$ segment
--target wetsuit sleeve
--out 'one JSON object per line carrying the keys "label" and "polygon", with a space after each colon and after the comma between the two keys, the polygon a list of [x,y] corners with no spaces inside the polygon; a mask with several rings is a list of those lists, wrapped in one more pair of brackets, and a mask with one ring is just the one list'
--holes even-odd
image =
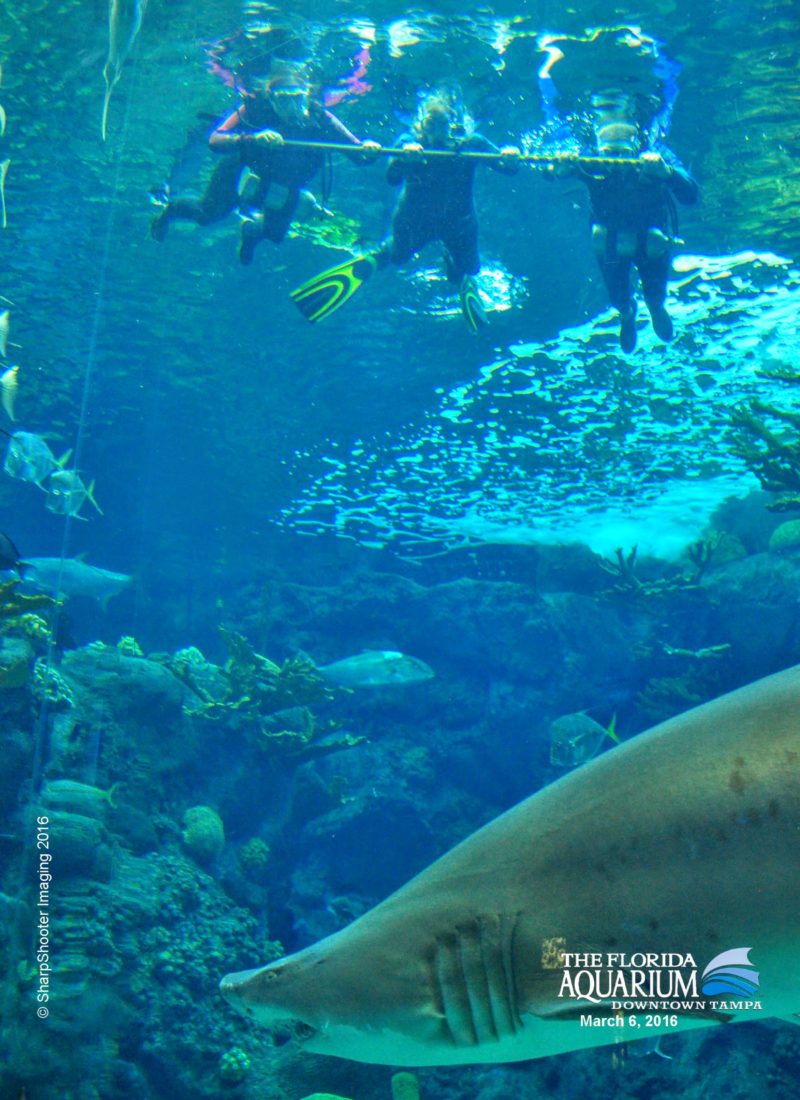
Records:
{"label": "wetsuit sleeve", "polygon": [[[500,149],[480,133],[474,133],[461,147],[466,151],[499,153]],[[519,164],[515,162],[504,163],[498,159],[487,162],[492,170],[508,176],[516,174],[519,169]]]}
{"label": "wetsuit sleeve", "polygon": [[[406,174],[406,165],[401,157],[393,157],[389,159],[386,171],[386,177],[387,183],[392,186],[399,186],[404,182]],[[410,134],[404,134],[395,142],[394,147],[398,149],[417,140]]]}
{"label": "wetsuit sleeve", "polygon": [[241,128],[245,122],[245,114],[246,108],[244,104],[238,107],[234,112],[229,115],[214,129],[209,138],[209,145],[212,150],[223,153],[235,151],[243,142],[251,140],[253,135],[248,132],[242,132]]}
{"label": "wetsuit sleeve", "polygon": [[686,205],[691,205],[697,202],[699,195],[699,186],[687,170],[669,149],[659,150],[663,159],[672,171],[666,182],[668,187],[678,201]]}

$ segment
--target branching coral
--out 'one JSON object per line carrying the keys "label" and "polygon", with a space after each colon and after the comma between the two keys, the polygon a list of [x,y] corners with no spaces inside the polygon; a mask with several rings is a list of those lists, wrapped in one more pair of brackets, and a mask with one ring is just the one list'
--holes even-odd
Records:
{"label": "branching coral", "polygon": [[611,575],[615,583],[605,590],[605,595],[632,595],[639,597],[667,596],[679,592],[691,591],[697,587],[696,582],[680,574],[669,577],[663,577],[653,580],[641,580],[637,573],[637,547],[635,544],[626,555],[621,547],[615,550],[616,562],[603,558],[599,564],[604,571]]}
{"label": "branching coral", "polygon": [[[776,511],[800,509],[800,413],[755,399],[734,409],[730,417],[734,428],[732,449],[750,468],[765,490],[778,494],[768,507]],[[761,372],[765,377],[774,378],[798,385],[800,381],[800,372],[782,368],[770,368]]]}
{"label": "branching coral", "polygon": [[[330,700],[334,692],[310,661],[302,657],[295,657],[279,665],[255,651],[246,638],[235,632],[222,629],[222,634],[231,656],[221,669],[209,665],[196,650],[190,659],[183,654],[167,662],[173,673],[187,685],[198,700],[198,705],[185,708],[189,716],[227,723],[235,728],[242,728],[249,739],[260,749],[271,755],[292,759],[296,763],[352,747],[365,740],[346,733],[334,739],[327,737],[337,728],[334,722],[319,723],[310,708],[314,704]],[[208,669],[218,674],[215,682],[220,690],[212,690]]]}

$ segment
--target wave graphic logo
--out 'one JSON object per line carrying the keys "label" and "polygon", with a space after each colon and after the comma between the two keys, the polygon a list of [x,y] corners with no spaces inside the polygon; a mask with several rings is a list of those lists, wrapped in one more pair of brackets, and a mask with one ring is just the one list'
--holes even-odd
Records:
{"label": "wave graphic logo", "polygon": [[714,957],[705,968],[701,978],[703,995],[711,997],[733,997],[738,999],[753,1000],[759,986],[759,973],[754,968],[748,957],[750,946],[728,950]]}

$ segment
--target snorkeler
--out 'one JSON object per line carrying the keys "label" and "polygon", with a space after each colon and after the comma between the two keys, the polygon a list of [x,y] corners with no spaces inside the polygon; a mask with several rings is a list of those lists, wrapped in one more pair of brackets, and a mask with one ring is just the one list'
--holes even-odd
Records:
{"label": "snorkeler", "polygon": [[[386,175],[390,185],[403,187],[392,218],[390,233],[376,251],[355,257],[312,278],[292,292],[294,302],[309,321],[320,321],[345,304],[377,268],[406,263],[430,242],[439,240],[445,247],[445,268],[448,280],[459,287],[462,312],[472,332],[487,321],[474,278],[479,273],[478,224],[473,197],[476,160],[456,156],[460,152],[498,153],[504,158],[490,162],[494,169],[510,176],[519,166],[512,159],[520,154],[514,146],[500,150],[473,129],[472,122],[453,92],[439,88],[423,99],[410,133],[403,135],[395,144],[404,155],[390,158]],[[450,152],[453,156],[425,158],[425,150]]]}
{"label": "snorkeler", "polygon": [[299,66],[286,63],[268,77],[253,82],[253,90],[245,94],[244,102],[215,128],[209,139],[210,148],[223,156],[214,170],[203,195],[198,199],[180,198],[172,200],[167,195],[161,211],[150,224],[152,238],[163,242],[172,221],[183,220],[205,226],[217,222],[241,205],[240,186],[245,171],[255,178],[255,190],[242,226],[239,259],[245,265],[251,264],[257,243],[266,238],[278,244],[286,235],[305,186],[324,165],[325,150],[284,146],[287,140],[354,145],[354,158],[362,162],[379,146],[372,141],[361,142],[314,97],[312,86]]}
{"label": "snorkeler", "polygon": [[590,101],[591,138],[583,153],[602,157],[636,159],[638,163],[591,167],[562,165],[555,168],[555,175],[574,174],[587,184],[591,207],[592,243],[610,300],[620,315],[619,344],[626,354],[636,348],[636,301],[632,290],[631,269],[636,266],[655,334],[666,343],[673,338],[673,322],[665,306],[668,278],[671,268],[671,248],[677,239],[678,223],[675,200],[688,205],[697,202],[699,186],[667,147],[653,148],[634,98],[613,90],[593,95]]}

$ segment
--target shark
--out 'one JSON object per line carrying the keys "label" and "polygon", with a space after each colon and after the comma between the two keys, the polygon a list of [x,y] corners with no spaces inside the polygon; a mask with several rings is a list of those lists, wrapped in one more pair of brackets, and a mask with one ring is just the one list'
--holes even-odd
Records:
{"label": "shark", "polygon": [[[772,1017],[798,1022],[800,1000],[800,664],[699,706],[628,740],[543,789],[474,833],[381,903],[338,932],[288,957],[222,978],[221,993],[242,1012],[267,1025],[289,1023],[306,1051],[371,1063],[424,1066],[516,1061],[681,1030]],[[691,964],[698,986],[675,1013],[625,1012],[610,995],[596,996],[564,980],[570,966],[611,965],[630,977],[643,959],[656,966],[666,959]],[[736,973],[755,974],[756,996],[749,1000],[702,997],[701,974],[722,961],[748,963]]]}

